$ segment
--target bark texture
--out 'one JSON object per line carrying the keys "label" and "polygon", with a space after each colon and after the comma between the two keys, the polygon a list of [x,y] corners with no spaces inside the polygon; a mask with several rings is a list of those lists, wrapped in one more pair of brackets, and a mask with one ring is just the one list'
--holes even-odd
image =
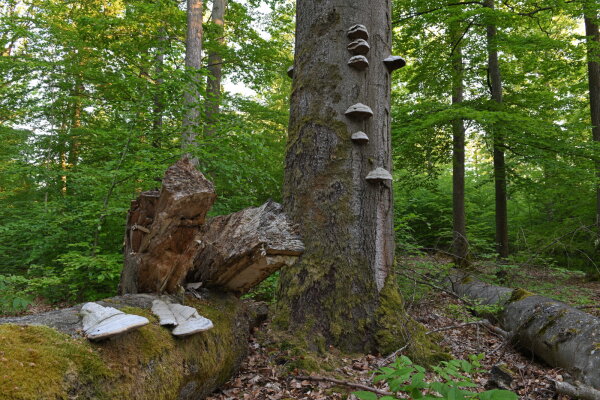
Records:
{"label": "bark texture", "polygon": [[[283,317],[280,322],[293,330],[301,329],[308,332],[309,341],[331,343],[348,350],[373,349],[376,345],[376,314],[381,304],[380,296],[392,267],[394,250],[392,218],[392,198],[391,181],[366,181],[367,174],[379,167],[391,172],[390,119],[390,74],[383,62],[391,53],[390,1],[324,0],[297,2],[295,59],[284,185],[284,206],[292,221],[298,224],[306,249],[301,261],[295,266],[283,269],[281,273],[278,314]],[[349,66],[348,61],[354,54],[346,48],[354,39],[347,37],[347,31],[356,24],[364,24],[369,34],[368,68],[361,70]],[[373,115],[370,119],[367,112],[352,118],[345,115],[346,111],[358,102],[370,107]],[[353,143],[350,136],[357,131],[365,132],[370,139],[367,145]]]}
{"label": "bark texture", "polygon": [[184,94],[184,100],[185,112],[183,120],[182,149],[186,150],[193,145],[200,129],[200,94],[201,76],[198,71],[201,67],[203,30],[202,22],[203,4],[202,0],[187,0],[187,24],[185,65],[186,69],[190,75],[187,88]]}
{"label": "bark texture", "polygon": [[192,266],[193,257],[199,246],[199,237],[200,227],[205,221],[205,217],[216,197],[213,184],[205,178],[192,164],[188,159],[184,158],[169,168],[165,174],[160,192],[153,191],[142,193],[138,199],[133,201],[128,217],[125,239],[125,263],[119,287],[119,293],[169,292],[174,293]]}
{"label": "bark texture", "polygon": [[[598,22],[598,12],[592,7],[593,2],[587,2],[590,4],[584,9],[585,15],[584,20],[588,45],[588,78],[591,122],[592,128],[592,137],[595,142],[600,142],[600,32]],[[597,183],[596,202],[596,221],[598,233],[600,236],[600,183]],[[600,182],[600,163],[596,163],[596,176]]]}
{"label": "bark texture", "polygon": [[[469,251],[466,230],[465,199],[465,128],[463,119],[452,120],[453,142],[453,249],[455,263],[461,267],[465,267],[469,265],[468,256]],[[452,56],[452,104],[460,106],[464,100],[464,71],[461,40],[462,36],[456,23],[450,27],[451,31],[451,44],[455,47]]]}
{"label": "bark texture", "polygon": [[220,110],[222,72],[223,58],[221,52],[225,42],[225,33],[224,29],[225,23],[225,13],[227,6],[227,0],[213,0],[213,4],[211,18],[212,22],[216,28],[216,38],[214,48],[209,51],[208,58],[208,68],[209,74],[207,78],[206,97],[206,119],[207,123],[206,134],[209,135],[213,134],[215,122]]}
{"label": "bark texture", "polygon": [[195,255],[192,268],[186,276],[186,282],[202,282],[206,286],[220,287],[239,294],[244,294],[281,267],[293,265],[304,250],[303,243],[291,227],[281,205],[270,200],[259,208],[249,208],[233,214],[213,218],[203,227],[200,235],[202,243]]}
{"label": "bark texture", "polygon": [[[504,142],[505,139],[499,129],[489,128],[492,134],[493,144],[493,158],[495,190],[495,203],[496,237],[497,251],[500,258],[506,258],[509,254],[508,231],[506,167],[505,163]],[[486,27],[487,37],[488,65],[488,73],[492,99],[496,104],[497,109],[501,109],[503,98],[503,93],[497,46],[497,28],[494,22],[489,22]],[[496,7],[494,0],[485,0],[484,6],[492,10]]]}
{"label": "bark texture", "polygon": [[458,295],[479,300],[483,304],[496,304],[503,307],[499,317],[500,325],[511,334],[515,343],[537,355],[552,366],[563,368],[579,381],[596,389],[600,389],[600,323],[600,319],[556,300],[528,292],[522,289],[512,289],[491,285],[463,276],[453,279],[453,289]]}
{"label": "bark texture", "polygon": [[175,339],[169,330],[161,326],[150,311],[155,296],[145,294],[129,295],[107,299],[99,304],[120,309],[127,313],[144,316],[150,320],[150,324],[106,341],[91,343],[80,335],[82,327],[81,305],[37,315],[0,319],[0,345],[6,358],[0,364],[0,399],[36,400],[41,399],[128,399],[135,400],[158,399],[187,400],[204,398],[234,375],[247,353],[249,330],[249,318],[246,307],[234,295],[205,291],[200,299],[186,297],[186,305],[196,308],[200,314],[212,320],[215,328],[184,338]]}

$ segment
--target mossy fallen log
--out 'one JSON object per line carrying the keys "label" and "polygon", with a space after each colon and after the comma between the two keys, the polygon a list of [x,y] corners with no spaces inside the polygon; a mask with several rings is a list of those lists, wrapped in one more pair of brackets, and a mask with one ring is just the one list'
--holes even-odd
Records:
{"label": "mossy fallen log", "polygon": [[200,314],[212,320],[215,328],[184,338],[174,338],[169,329],[159,326],[157,318],[149,311],[156,296],[145,294],[121,296],[97,302],[104,306],[114,307],[128,313],[140,315],[150,319],[150,324],[106,341],[90,342],[81,335],[80,306],[30,316],[0,319],[0,399],[22,400],[59,399],[127,399],[135,400],[201,399],[216,389],[235,373],[246,354],[249,325],[247,307],[233,295],[206,291],[202,299],[186,297],[186,304],[196,308]]}
{"label": "mossy fallen log", "polygon": [[598,390],[600,389],[600,319],[557,300],[535,294],[523,289],[512,289],[488,284],[469,277],[456,276],[451,279],[454,292],[461,296],[480,301],[483,304],[495,304],[501,306],[498,320],[503,328],[509,332],[517,345],[530,351],[550,365],[567,370],[574,378],[582,383]]}

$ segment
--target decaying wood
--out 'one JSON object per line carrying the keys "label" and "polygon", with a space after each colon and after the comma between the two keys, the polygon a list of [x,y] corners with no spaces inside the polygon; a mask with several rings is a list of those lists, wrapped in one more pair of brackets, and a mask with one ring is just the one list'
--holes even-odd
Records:
{"label": "decaying wood", "polygon": [[186,278],[186,282],[203,282],[205,286],[222,287],[239,294],[246,292],[283,266],[293,264],[304,249],[302,242],[289,223],[281,205],[270,200],[260,207],[246,209],[233,214],[213,218],[203,226],[201,234],[201,243],[194,258],[193,265]]}
{"label": "decaying wood", "polygon": [[576,385],[572,385],[566,382],[554,381],[555,387],[557,392],[564,395],[571,396],[569,397],[585,400],[600,400],[600,391],[597,390],[588,386]]}
{"label": "decaying wood", "polygon": [[455,277],[452,283],[453,290],[459,295],[479,301],[483,304],[496,304],[502,306],[499,321],[502,327],[509,332],[517,345],[532,352],[552,366],[563,368],[584,385],[600,390],[600,322],[599,318],[553,299],[527,292],[521,289],[513,289],[491,285],[471,278]]}
{"label": "decaying wood", "polygon": [[188,159],[184,158],[168,169],[165,175],[160,192],[154,191],[142,193],[138,199],[132,202],[128,218],[125,239],[125,263],[119,287],[120,294],[130,293],[161,292],[174,293],[191,267],[193,257],[199,245],[198,234],[207,214],[216,197],[213,184],[204,177],[192,164]]}

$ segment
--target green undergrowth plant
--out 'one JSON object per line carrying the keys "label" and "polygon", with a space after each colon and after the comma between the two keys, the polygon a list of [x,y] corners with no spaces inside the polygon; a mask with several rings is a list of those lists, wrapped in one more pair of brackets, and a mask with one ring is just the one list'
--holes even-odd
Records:
{"label": "green undergrowth plant", "polygon": [[25,310],[32,302],[32,296],[23,291],[27,284],[27,279],[23,277],[15,275],[0,275],[0,315],[5,314],[14,314]]}
{"label": "green undergrowth plant", "polygon": [[407,356],[402,356],[388,367],[383,367],[378,370],[374,379],[375,383],[383,381],[387,383],[394,396],[388,395],[381,397],[374,393],[365,391],[353,392],[357,398],[363,400],[393,400],[403,398],[428,400],[433,399],[462,400],[517,400],[518,396],[510,391],[496,389],[477,393],[475,389],[478,385],[473,382],[473,375],[483,372],[480,361],[483,357],[483,354],[469,356],[469,360],[463,360],[455,359],[441,362],[438,366],[431,368],[435,376],[431,382],[426,381],[426,369],[420,365],[414,364]]}

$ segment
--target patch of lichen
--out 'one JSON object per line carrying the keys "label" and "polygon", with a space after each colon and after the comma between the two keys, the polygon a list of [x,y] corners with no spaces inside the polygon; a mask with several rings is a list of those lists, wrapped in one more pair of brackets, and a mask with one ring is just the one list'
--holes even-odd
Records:
{"label": "patch of lichen", "polygon": [[102,393],[101,383],[114,376],[113,372],[104,364],[98,355],[84,339],[74,339],[51,328],[40,326],[18,326],[9,324],[0,326],[0,399],[22,400],[37,399],[67,399],[71,382],[76,382],[82,389],[86,397],[98,399],[109,398]]}
{"label": "patch of lichen", "polygon": [[440,340],[434,335],[426,335],[426,329],[406,313],[403,300],[396,281],[392,275],[388,277],[380,293],[380,302],[376,313],[377,321],[377,330],[375,334],[377,342],[377,350],[382,354],[390,354],[407,345],[405,354],[415,362],[424,365],[437,365],[439,361],[448,360],[452,357],[436,343]]}
{"label": "patch of lichen", "polygon": [[[214,329],[180,339],[173,337],[168,329],[159,326],[156,319],[149,310],[131,307],[121,308],[126,312],[147,317],[151,323],[134,331],[106,341],[91,343],[84,339],[73,339],[48,327],[20,327],[12,325],[0,325],[0,399],[63,399],[76,397],[80,399],[148,399],[165,400],[178,398],[181,388],[190,382],[195,391],[206,394],[231,376],[237,363],[244,355],[245,335],[235,329],[248,329],[242,325],[237,325],[243,305],[232,295],[218,295],[210,300],[202,301],[188,299],[186,304],[196,307],[200,313],[213,321]],[[244,343],[236,343],[237,338],[242,338]]]}
{"label": "patch of lichen", "polygon": [[528,297],[535,295],[535,294],[522,288],[517,288],[511,293],[511,297],[509,298],[508,303],[510,303],[522,300]]}

